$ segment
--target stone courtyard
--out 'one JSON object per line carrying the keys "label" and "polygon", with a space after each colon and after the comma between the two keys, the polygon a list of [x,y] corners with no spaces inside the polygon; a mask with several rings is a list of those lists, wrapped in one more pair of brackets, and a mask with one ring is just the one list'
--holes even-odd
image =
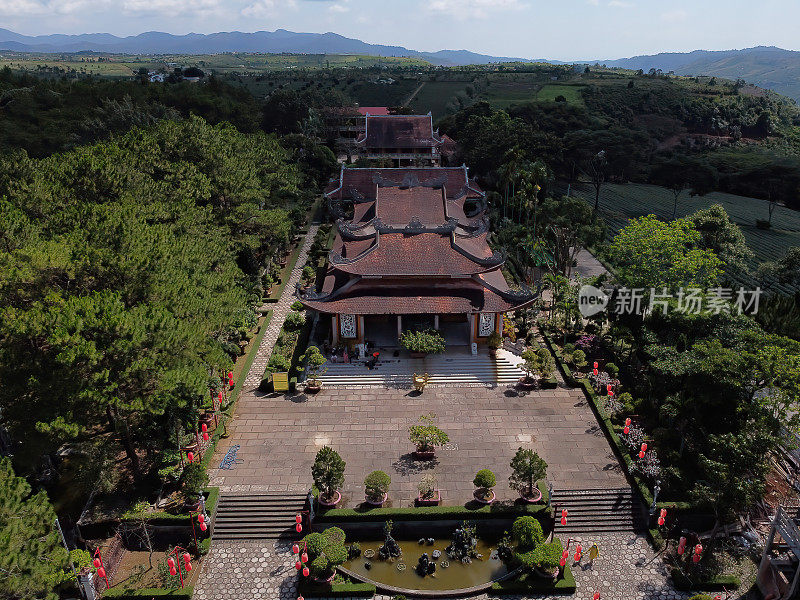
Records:
{"label": "stone courtyard", "polygon": [[[363,479],[371,470],[382,469],[392,477],[390,492],[391,506],[412,505],[421,475],[435,472],[445,504],[462,504],[472,498],[474,473],[485,467],[497,473],[497,499],[513,499],[517,495],[508,488],[509,462],[519,446],[536,450],[548,464],[548,478],[557,489],[626,487],[627,483],[583,395],[577,390],[563,388],[525,393],[509,388],[427,388],[422,395],[398,389],[325,390],[314,396],[289,396],[248,392],[241,397],[228,439],[221,444],[211,470],[211,483],[228,492],[269,491],[307,491],[311,484],[310,471],[316,452],[326,444],[336,449],[347,463],[343,493],[345,506],[357,505],[364,500]],[[413,461],[410,452],[414,449],[408,438],[408,428],[423,414],[436,413],[438,425],[450,435],[450,444],[438,450],[434,461]],[[240,462],[231,470],[218,469],[220,458],[232,444],[240,445],[237,455]]]}

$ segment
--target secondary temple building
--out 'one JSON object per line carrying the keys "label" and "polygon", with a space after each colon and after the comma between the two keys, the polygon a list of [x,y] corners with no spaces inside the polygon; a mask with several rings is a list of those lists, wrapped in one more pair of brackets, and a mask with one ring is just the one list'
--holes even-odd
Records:
{"label": "secondary temple building", "polygon": [[528,288],[511,289],[501,270],[505,257],[489,248],[487,241],[489,230],[485,193],[469,178],[466,166],[450,168],[342,168],[337,182],[331,184],[325,194],[332,212],[336,217],[337,234],[329,258],[329,268],[321,289],[299,293],[306,308],[331,315],[333,344],[372,342],[379,346],[396,346],[400,333],[406,329],[434,328],[442,331],[450,346],[484,342],[493,331],[501,332],[503,313],[527,307],[536,297]]}
{"label": "secondary temple building", "polygon": [[356,158],[381,161],[391,160],[394,167],[411,166],[439,166],[441,162],[442,149],[448,140],[438,134],[438,130],[434,130],[432,115],[403,115],[371,114],[367,111],[364,130],[354,142],[354,154]]}

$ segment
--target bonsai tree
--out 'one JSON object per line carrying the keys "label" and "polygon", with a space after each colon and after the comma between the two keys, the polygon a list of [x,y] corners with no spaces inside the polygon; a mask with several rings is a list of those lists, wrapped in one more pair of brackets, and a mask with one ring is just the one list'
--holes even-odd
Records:
{"label": "bonsai tree", "polygon": [[376,470],[367,475],[364,481],[366,497],[373,502],[379,502],[383,501],[384,497],[388,492],[389,487],[391,483],[391,479],[389,475],[383,471],[379,470]]}
{"label": "bonsai tree", "polygon": [[523,516],[516,518],[512,526],[512,532],[513,538],[517,541],[519,549],[526,550],[533,550],[541,544],[544,538],[543,531],[539,520],[532,516]]}
{"label": "bonsai tree", "polygon": [[610,362],[605,365],[605,371],[608,373],[610,377],[616,379],[619,373],[619,368],[614,362]]}
{"label": "bonsai tree", "polygon": [[586,356],[584,350],[576,349],[572,356],[572,362],[577,368],[581,368],[587,365]]}
{"label": "bonsai tree", "polygon": [[333,576],[336,567],[344,563],[348,557],[348,551],[345,545],[345,534],[343,530],[337,527],[332,527],[321,533],[310,533],[303,538],[301,547],[305,547],[308,557],[307,565],[312,576],[318,579],[327,579]]}
{"label": "bonsai tree", "polygon": [[526,381],[533,382],[535,378],[544,379],[551,377],[554,371],[555,367],[554,361],[548,350],[544,348],[540,348],[536,350],[529,349],[522,353],[521,357],[524,362],[518,365],[526,374]]}
{"label": "bonsai tree", "polygon": [[487,347],[491,350],[495,351],[499,349],[502,345],[502,337],[497,331],[493,331],[489,336],[487,340]]}
{"label": "bonsai tree", "polygon": [[328,370],[324,366],[327,360],[316,345],[308,347],[305,354],[301,358],[301,360],[305,361],[309,376],[309,381],[311,385],[317,387],[321,385],[321,384],[317,378]]}
{"label": "bonsai tree", "polygon": [[305,265],[302,270],[302,278],[308,285],[314,280],[315,276],[315,270],[309,265]]}
{"label": "bonsai tree", "polygon": [[563,551],[563,546],[559,538],[554,537],[552,542],[540,545],[533,551],[533,558],[536,566],[543,571],[548,573],[552,573],[557,569],[559,569]]}
{"label": "bonsai tree", "polygon": [[492,489],[496,484],[496,478],[494,473],[488,469],[481,469],[476,475],[472,483],[477,487],[476,496],[487,501],[492,495]]}
{"label": "bonsai tree", "polygon": [[181,493],[187,505],[193,505],[198,502],[199,496],[207,485],[209,480],[204,468],[198,463],[193,462],[189,464],[184,468],[180,479],[181,485]]}
{"label": "bonsai tree", "polygon": [[315,485],[319,491],[322,501],[328,503],[332,502],[335,498],[337,490],[340,488],[344,481],[345,462],[337,452],[326,445],[318,451],[312,469],[312,477]]}
{"label": "bonsai tree", "polygon": [[418,486],[419,495],[422,500],[431,500],[435,497],[437,481],[435,475],[431,473],[423,476]]}
{"label": "bonsai tree", "polygon": [[401,346],[410,352],[432,354],[444,352],[446,347],[444,336],[437,330],[417,331],[413,331],[409,330],[402,333],[400,337]]}
{"label": "bonsai tree", "polygon": [[512,474],[509,479],[510,488],[517,490],[523,497],[534,497],[534,488],[537,481],[546,477],[547,463],[535,452],[529,449],[525,449],[520,447],[511,461],[510,465],[512,470]]}
{"label": "bonsai tree", "polygon": [[415,444],[418,452],[429,452],[434,451],[436,446],[443,446],[449,442],[449,436],[443,431],[435,426],[434,422],[436,417],[433,413],[429,415],[423,415],[419,417],[420,424],[409,426],[409,438],[411,442]]}

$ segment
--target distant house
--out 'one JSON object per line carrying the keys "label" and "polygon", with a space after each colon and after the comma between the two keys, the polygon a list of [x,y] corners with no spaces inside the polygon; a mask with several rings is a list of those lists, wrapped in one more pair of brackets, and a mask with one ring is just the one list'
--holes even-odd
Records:
{"label": "distant house", "polygon": [[161,73],[153,73],[149,74],[149,81],[152,83],[163,83],[165,80],[165,75]]}

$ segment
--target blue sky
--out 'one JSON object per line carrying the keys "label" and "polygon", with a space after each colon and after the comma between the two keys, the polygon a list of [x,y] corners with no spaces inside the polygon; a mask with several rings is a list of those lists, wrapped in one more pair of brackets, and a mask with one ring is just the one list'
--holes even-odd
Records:
{"label": "blue sky", "polygon": [[373,43],[400,45],[419,50],[466,49],[494,55],[568,60],[614,58],[668,51],[741,48],[759,45],[772,45],[799,50],[800,1],[794,0],[629,0],[191,0],[0,0],[0,26],[25,34],[103,32],[126,36],[152,30],[172,33],[273,30],[278,28],[309,32],[331,31]]}

